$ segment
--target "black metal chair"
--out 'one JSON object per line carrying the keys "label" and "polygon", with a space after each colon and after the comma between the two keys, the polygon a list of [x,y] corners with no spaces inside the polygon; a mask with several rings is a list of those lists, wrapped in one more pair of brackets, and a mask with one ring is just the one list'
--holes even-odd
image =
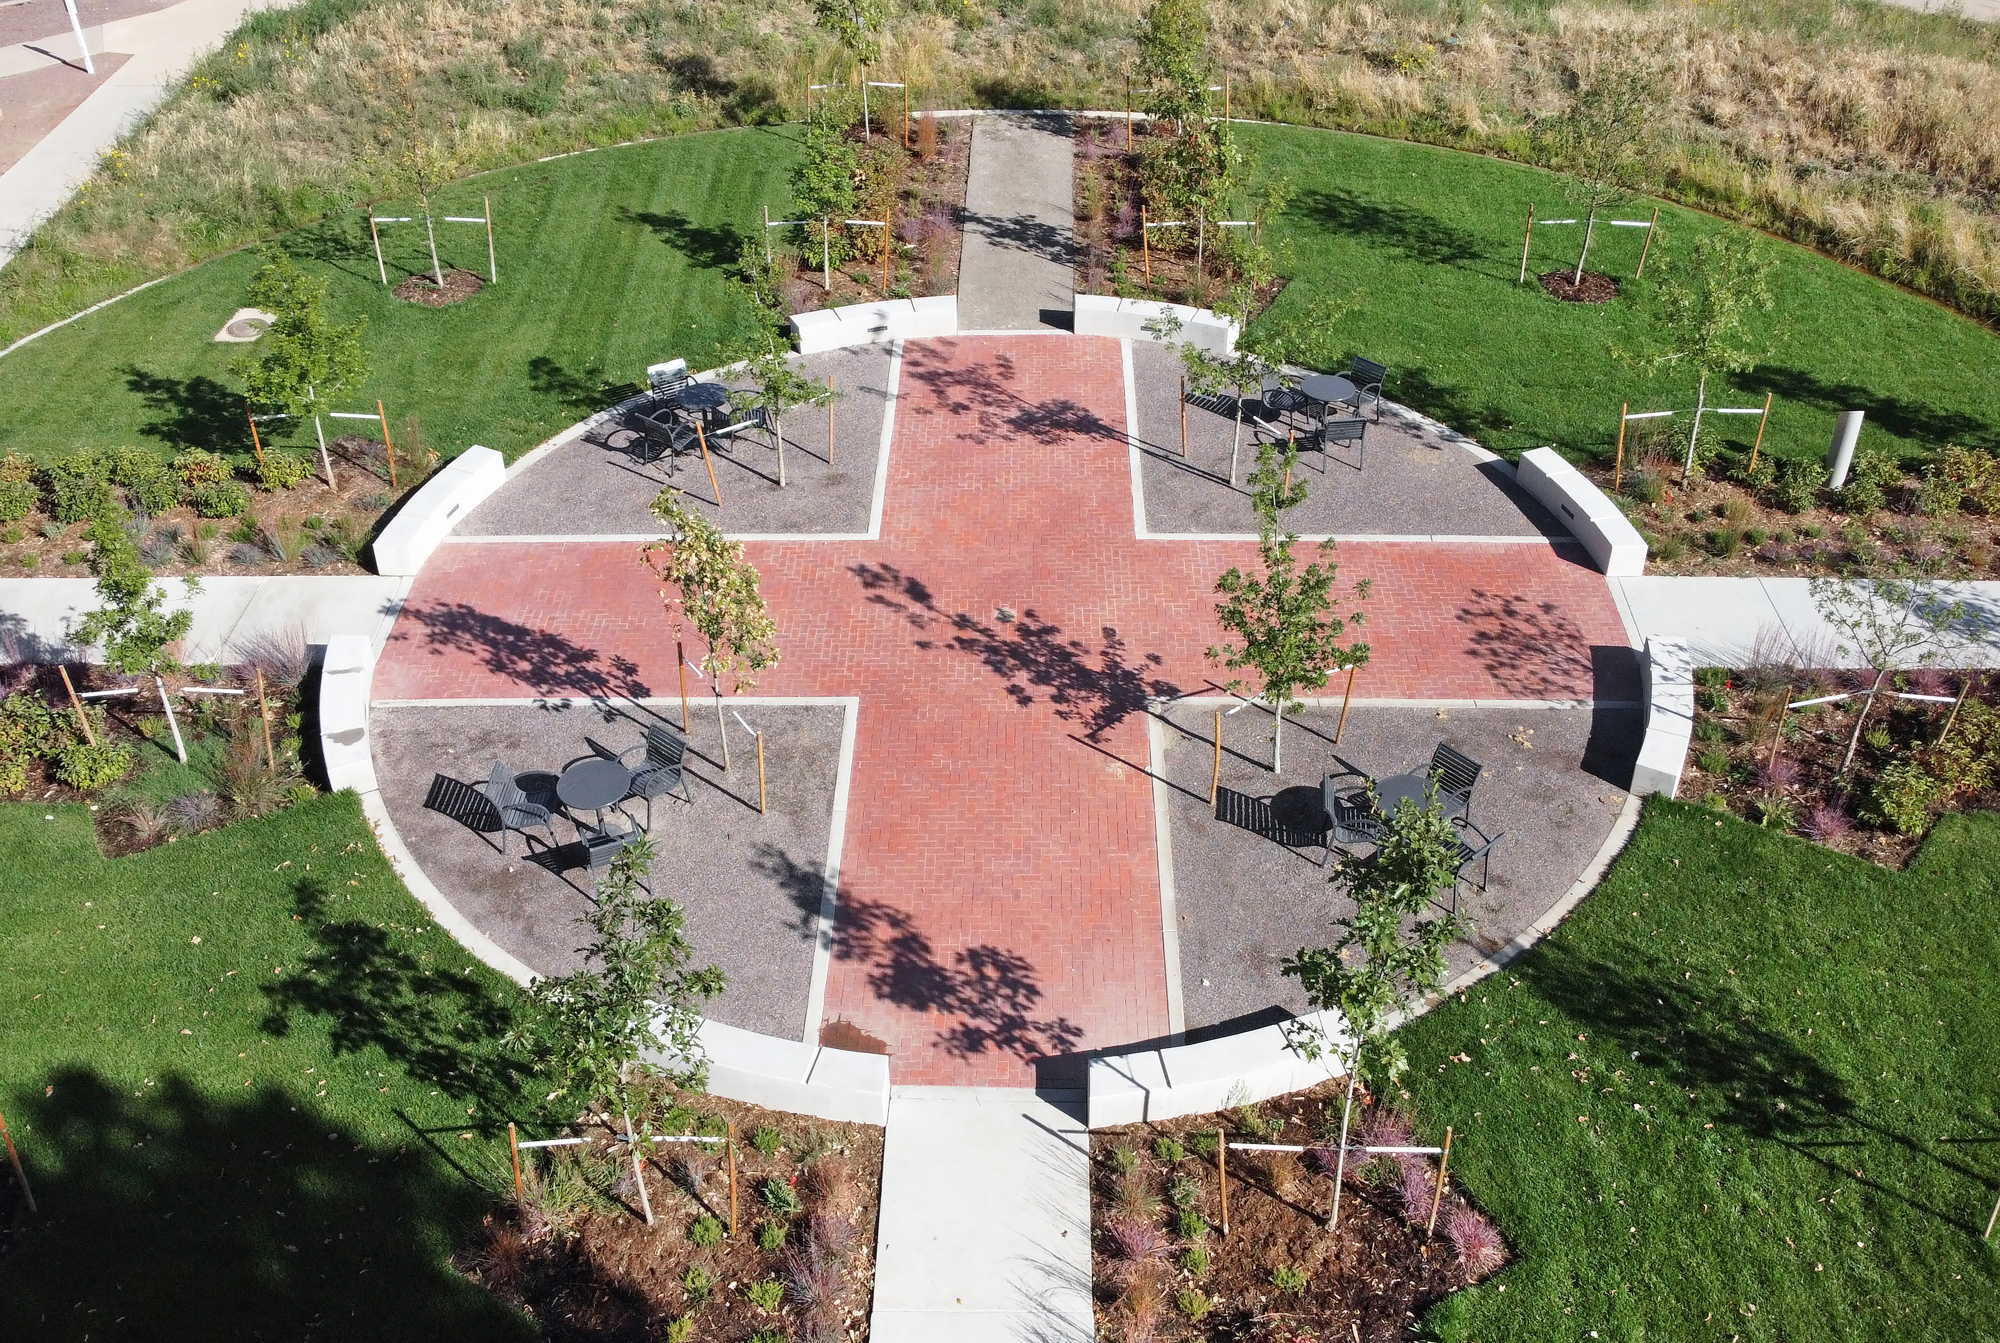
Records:
{"label": "black metal chair", "polygon": [[1324,866],[1330,860],[1332,848],[1337,845],[1378,842],[1381,834],[1381,821],[1367,792],[1340,783],[1350,775],[1326,774],[1323,779],[1322,796],[1326,819],[1323,846],[1325,851],[1319,866]]}
{"label": "black metal chair", "polygon": [[1439,801],[1444,805],[1447,815],[1470,821],[1470,807],[1474,790],[1483,772],[1483,766],[1447,744],[1441,742],[1434,751],[1428,772],[1436,784]]}
{"label": "black metal chair", "polygon": [[1353,444],[1357,450],[1357,460],[1352,464],[1357,471],[1365,468],[1365,434],[1369,422],[1365,419],[1356,418],[1331,421],[1315,428],[1295,441],[1300,453],[1315,452],[1321,454],[1322,463],[1332,458],[1334,446]]}
{"label": "black metal chair", "polygon": [[646,806],[645,830],[650,831],[652,824],[652,800],[659,796],[675,795],[692,805],[694,800],[687,785],[684,769],[685,742],[678,732],[666,724],[648,725],[641,744],[627,750],[618,757],[621,763],[627,763],[627,757],[640,756],[643,762],[633,764],[633,778],[625,800],[644,799]]}
{"label": "black metal chair", "polygon": [[650,366],[647,370],[651,407],[657,409],[678,409],[678,392],[691,381],[685,359],[678,358]]}
{"label": "black metal chair", "polygon": [[1388,369],[1384,365],[1362,357],[1354,357],[1346,376],[1356,389],[1353,397],[1345,403],[1351,405],[1358,416],[1363,412],[1365,402],[1373,400],[1375,407],[1375,418],[1378,423],[1381,417],[1382,390]]}
{"label": "black metal chair", "polygon": [[1475,887],[1482,892],[1486,890],[1490,873],[1490,856],[1493,849],[1505,836],[1504,832],[1490,837],[1469,821],[1461,820],[1453,822],[1458,831],[1454,856],[1454,882],[1449,912],[1456,914],[1458,888],[1468,880],[1468,870],[1475,861],[1480,864],[1480,874]]}
{"label": "black metal chair", "polygon": [[697,436],[694,428],[679,416],[678,412],[667,407],[650,413],[640,413],[632,416],[630,423],[640,434],[634,445],[633,456],[644,465],[666,459],[672,459],[697,449]]}
{"label": "black metal chair", "polygon": [[538,825],[545,830],[551,848],[556,842],[549,807],[530,800],[513,775],[502,763],[496,761],[491,775],[483,788],[485,798],[497,814],[501,836],[501,853],[504,858],[508,853],[508,834],[519,830],[527,840],[527,827]]}

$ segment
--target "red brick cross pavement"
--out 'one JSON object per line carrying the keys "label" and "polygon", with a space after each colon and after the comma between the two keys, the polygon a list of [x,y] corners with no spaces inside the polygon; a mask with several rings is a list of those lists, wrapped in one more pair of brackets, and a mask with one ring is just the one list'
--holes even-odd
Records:
{"label": "red brick cross pavement", "polygon": [[[905,357],[880,542],[753,542],[784,656],[757,693],[861,696],[836,935],[824,1015],[886,1042],[898,1084],[1033,1085],[1035,1058],[1164,1036],[1170,1027],[1143,699],[1208,686],[1214,576],[1255,556],[1246,543],[1138,541],[1132,516],[1121,349],[1114,340],[1033,336],[913,342]],[[374,681],[378,698],[463,698],[597,693],[672,694],[675,652],[652,582],[628,542],[444,546],[419,576]],[[1360,693],[1371,697],[1516,699],[1591,696],[1591,645],[1626,643],[1603,579],[1547,546],[1345,543],[1341,577],[1374,579]]]}

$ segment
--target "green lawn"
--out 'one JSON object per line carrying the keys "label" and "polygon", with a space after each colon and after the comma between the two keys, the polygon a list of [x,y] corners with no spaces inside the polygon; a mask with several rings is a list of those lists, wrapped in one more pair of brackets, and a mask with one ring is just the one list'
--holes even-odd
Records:
{"label": "green lawn", "polygon": [[[1701,232],[1737,227],[1673,206],[1661,206],[1659,234],[1645,275],[1632,282],[1644,229],[1601,229],[1591,265],[1626,282],[1621,298],[1604,307],[1562,304],[1542,293],[1533,275],[1575,260],[1582,227],[1537,228],[1528,285],[1518,284],[1524,222],[1532,201],[1542,219],[1574,216],[1546,172],[1475,155],[1336,132],[1265,126],[1245,129],[1266,173],[1284,176],[1296,194],[1266,233],[1292,283],[1272,309],[1276,319],[1314,297],[1360,296],[1337,330],[1346,346],[1391,366],[1390,394],[1508,454],[1551,442],[1574,456],[1612,452],[1621,401],[1638,409],[1693,408],[1696,379],[1690,374],[1643,375],[1613,358],[1612,348],[1644,349],[1660,253],[1684,253]],[[1825,454],[1838,409],[1867,410],[1863,442],[1903,455],[1925,454],[1948,442],[2000,448],[2000,336],[1958,315],[1804,249],[1772,240],[1774,309],[1757,324],[1774,341],[1767,359],[1724,394],[1711,387],[1710,403],[1760,407],[1768,390],[1776,399],[1766,444],[1785,454]],[[1727,436],[1749,439],[1754,417],[1727,420]],[[1619,207],[1615,218],[1646,219],[1650,204]]]}
{"label": "green lawn", "polygon": [[535,1331],[450,1270],[446,1258],[506,1186],[505,1120],[526,1112],[494,1041],[512,1012],[515,992],[432,924],[387,866],[350,793],[116,861],[99,856],[83,806],[0,806],[0,868],[8,872],[0,953],[0,1100],[30,1170],[40,1215],[13,1204],[0,1237],[0,1338],[221,1338],[524,1339]]}
{"label": "green lawn", "polygon": [[[701,369],[719,348],[753,330],[755,316],[727,277],[742,235],[758,234],[763,205],[779,212],[789,199],[786,176],[796,152],[796,132],[783,127],[705,133],[503,170],[458,184],[441,195],[438,213],[477,216],[490,195],[496,223],[499,284],[460,305],[436,310],[398,301],[380,284],[365,221],[358,212],[285,238],[285,247],[330,281],[337,314],[366,317],[371,377],[339,408],[372,410],[378,397],[387,404],[393,433],[414,413],[430,446],[446,458],[480,442],[512,458],[642,382],[645,365],[679,355]],[[248,251],[215,260],[62,328],[0,360],[0,449],[47,459],[83,446],[135,442],[211,448],[252,460],[240,383],[229,367],[249,347],[210,340],[243,299],[259,258]],[[391,283],[429,266],[421,224],[383,226]],[[445,262],[486,273],[485,231],[476,225],[438,225]],[[410,214],[408,205],[384,204],[381,215]]]}
{"label": "green lawn", "polygon": [[2000,816],[1946,816],[1908,873],[1894,873],[1691,806],[1653,800],[1633,841],[1602,887],[1553,935],[1504,972],[1407,1027],[1417,1105],[1431,1129],[1456,1126],[1453,1168],[1509,1236],[1519,1260],[1498,1277],[1439,1306],[1427,1325],[1449,1340],[1756,1340],[1995,1339],[1996,1257],[1980,1238],[2000,1180],[2000,1017],[1990,979],[2000,948]]}

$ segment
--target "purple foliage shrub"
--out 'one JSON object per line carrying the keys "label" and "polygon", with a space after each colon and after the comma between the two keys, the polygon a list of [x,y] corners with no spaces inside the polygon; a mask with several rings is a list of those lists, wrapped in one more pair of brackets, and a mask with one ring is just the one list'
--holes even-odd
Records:
{"label": "purple foliage shrub", "polygon": [[1420,1156],[1403,1154],[1396,1157],[1399,1169],[1393,1186],[1405,1219],[1413,1224],[1419,1224],[1428,1220],[1436,1188],[1436,1177],[1428,1161]]}
{"label": "purple foliage shrub", "polygon": [[1476,1280],[1493,1272],[1505,1262],[1506,1255],[1504,1243],[1499,1233],[1489,1220],[1476,1210],[1458,1204],[1452,1208],[1444,1220],[1443,1230],[1446,1238],[1453,1247],[1468,1278]]}
{"label": "purple foliage shrub", "polygon": [[1135,1218],[1119,1217],[1107,1222],[1106,1233],[1115,1255],[1134,1264],[1167,1257],[1172,1251],[1172,1241],[1164,1229],[1149,1221]]}
{"label": "purple foliage shrub", "polygon": [[1767,790],[1784,790],[1796,785],[1801,774],[1796,761],[1780,756],[1758,767],[1758,777],[1760,785]]}
{"label": "purple foliage shrub", "polygon": [[1837,805],[1823,805],[1814,807],[1808,815],[1804,829],[1809,837],[1821,843],[1828,843],[1851,831],[1853,823],[1848,814]]}

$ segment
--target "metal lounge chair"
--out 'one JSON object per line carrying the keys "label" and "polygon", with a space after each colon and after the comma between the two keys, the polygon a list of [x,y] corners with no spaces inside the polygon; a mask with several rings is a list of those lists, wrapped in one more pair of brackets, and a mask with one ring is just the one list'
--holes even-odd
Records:
{"label": "metal lounge chair", "polygon": [[1353,397],[1346,403],[1352,406],[1357,415],[1363,413],[1364,403],[1373,400],[1375,407],[1375,418],[1378,423],[1381,417],[1382,390],[1388,369],[1384,365],[1362,357],[1354,357],[1346,376],[1356,389]]}
{"label": "metal lounge chair", "polygon": [[491,775],[484,786],[484,796],[497,814],[501,836],[501,853],[504,858],[508,853],[508,834],[513,831],[523,832],[525,842],[528,826],[540,826],[545,830],[551,848],[556,842],[549,808],[531,801],[502,763],[496,761]]}
{"label": "metal lounge chair", "polygon": [[1484,768],[1481,764],[1446,744],[1440,743],[1433,753],[1428,772],[1436,784],[1438,797],[1448,816],[1461,817],[1469,822],[1472,795]]}
{"label": "metal lounge chair", "polygon": [[[634,769],[633,778],[626,799],[644,799],[646,806],[645,830],[650,831],[652,824],[652,802],[655,797],[675,795],[692,805],[693,799],[687,785],[684,770],[685,742],[678,732],[664,724],[653,724],[646,729],[643,742],[621,754],[619,760]],[[628,757],[642,757],[637,761],[628,761]]]}

